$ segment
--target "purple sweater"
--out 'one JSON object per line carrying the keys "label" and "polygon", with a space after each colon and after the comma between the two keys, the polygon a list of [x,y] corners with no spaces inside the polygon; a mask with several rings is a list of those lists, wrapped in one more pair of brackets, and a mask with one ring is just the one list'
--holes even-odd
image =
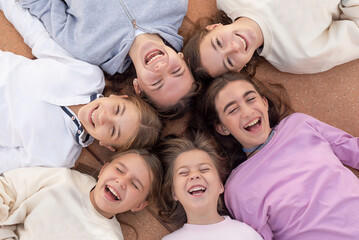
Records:
{"label": "purple sweater", "polygon": [[271,141],[258,153],[232,171],[225,187],[225,202],[232,215],[238,220],[247,223],[260,233],[265,239],[286,240],[350,240],[359,239],[359,182],[355,175],[342,164],[359,169],[359,139],[354,137],[343,131],[333,127],[305,114],[295,113],[281,121],[279,125],[274,129],[275,133]]}

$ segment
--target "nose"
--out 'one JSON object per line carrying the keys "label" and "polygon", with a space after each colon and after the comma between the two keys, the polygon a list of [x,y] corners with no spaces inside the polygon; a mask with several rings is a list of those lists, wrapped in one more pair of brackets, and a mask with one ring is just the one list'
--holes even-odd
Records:
{"label": "nose", "polygon": [[199,176],[198,172],[195,172],[190,175],[190,180],[198,180],[200,178],[200,174]]}
{"label": "nose", "polygon": [[247,117],[252,115],[253,111],[253,109],[249,106],[245,104],[243,104],[245,105],[241,107],[241,113],[242,117]]}
{"label": "nose", "polygon": [[162,72],[167,69],[167,63],[163,62],[160,62],[156,65],[155,70],[157,72]]}
{"label": "nose", "polygon": [[111,118],[110,114],[107,112],[109,111],[103,110],[99,116],[99,119],[100,125],[103,125],[109,122],[110,122]]}
{"label": "nose", "polygon": [[116,179],[116,181],[120,186],[122,190],[125,190],[127,185],[125,180],[120,177]]}
{"label": "nose", "polygon": [[235,41],[231,41],[228,45],[226,49],[226,54],[237,53],[241,50],[240,44],[239,44]]}

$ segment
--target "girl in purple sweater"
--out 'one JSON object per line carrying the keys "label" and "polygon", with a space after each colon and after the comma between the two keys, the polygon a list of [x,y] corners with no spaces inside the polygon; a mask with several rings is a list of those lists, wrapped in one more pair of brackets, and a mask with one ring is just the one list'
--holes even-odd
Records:
{"label": "girl in purple sweater", "polygon": [[347,168],[343,164],[359,169],[359,139],[343,131],[326,124],[310,116],[299,113],[290,114],[291,110],[286,103],[254,79],[250,80],[243,75],[230,73],[216,79],[211,83],[203,98],[202,111],[208,129],[216,138],[229,155],[229,159],[233,169],[225,185],[225,202],[228,209],[235,218],[248,224],[260,233],[264,239],[288,240],[320,239],[333,240],[358,239],[359,233],[359,182],[355,175]]}

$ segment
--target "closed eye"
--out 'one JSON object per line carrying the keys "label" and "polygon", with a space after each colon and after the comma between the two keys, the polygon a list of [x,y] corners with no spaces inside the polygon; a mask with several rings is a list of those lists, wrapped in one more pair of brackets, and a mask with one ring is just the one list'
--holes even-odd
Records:
{"label": "closed eye", "polygon": [[119,113],[120,109],[120,108],[118,104],[115,112],[115,116],[116,115]]}
{"label": "closed eye", "polygon": [[134,188],[138,190],[139,190],[139,187],[133,182],[131,183]]}
{"label": "closed eye", "polygon": [[203,173],[207,172],[211,169],[208,168],[204,168],[199,170],[201,171],[199,172]]}
{"label": "closed eye", "polygon": [[236,111],[234,110],[237,110],[238,108],[239,107],[234,107],[230,109],[229,109],[228,113],[231,114]]}
{"label": "closed eye", "polygon": [[230,58],[227,57],[227,62],[230,67],[233,67],[234,66],[233,63]]}
{"label": "closed eye", "polygon": [[111,133],[111,137],[113,137],[115,134],[116,130],[114,126],[113,125]]}
{"label": "closed eye", "polygon": [[223,47],[221,43],[217,37],[216,39],[216,43],[221,49]]}
{"label": "closed eye", "polygon": [[179,67],[179,68],[172,72],[172,74],[174,74],[178,73],[181,69],[181,67]]}
{"label": "closed eye", "polygon": [[123,173],[123,171],[117,167],[116,166],[116,170],[120,173]]}
{"label": "closed eye", "polygon": [[183,171],[178,173],[180,174],[178,175],[184,176],[188,176],[188,172],[187,171]]}
{"label": "closed eye", "polygon": [[161,81],[161,79],[152,84],[152,86],[154,86],[158,85]]}

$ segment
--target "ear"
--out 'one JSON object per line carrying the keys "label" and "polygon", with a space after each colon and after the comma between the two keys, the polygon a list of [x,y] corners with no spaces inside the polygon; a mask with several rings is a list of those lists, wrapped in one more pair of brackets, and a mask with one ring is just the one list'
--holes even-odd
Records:
{"label": "ear", "polygon": [[220,193],[221,195],[224,191],[224,187],[222,182],[220,182]]}
{"label": "ear", "polygon": [[216,23],[216,24],[207,25],[205,29],[208,31],[211,31],[218,27],[222,26],[224,25],[220,23]]}
{"label": "ear", "polygon": [[215,128],[218,133],[222,135],[226,136],[230,135],[230,132],[228,130],[223,124],[219,123],[220,124],[215,124]]}
{"label": "ear", "polygon": [[269,108],[268,101],[265,97],[262,97],[262,99],[266,108],[267,108],[267,112]]}
{"label": "ear", "polygon": [[106,144],[103,144],[100,140],[99,145],[107,148],[111,151],[114,152],[116,151],[116,149],[111,146],[110,146]]}
{"label": "ear", "polygon": [[132,212],[136,212],[141,210],[147,206],[148,205],[148,201],[144,201],[142,202],[141,202],[137,208],[135,208],[131,209]]}
{"label": "ear", "polygon": [[106,162],[101,168],[99,173],[98,178],[99,179],[103,171],[109,163],[110,162]]}
{"label": "ear", "polygon": [[136,77],[133,81],[133,85],[136,95],[140,96],[140,95],[142,91],[142,90],[139,83],[137,78]]}
{"label": "ear", "polygon": [[172,198],[176,201],[178,201],[178,198],[177,198],[173,188],[172,189]]}
{"label": "ear", "polygon": [[184,58],[184,54],[182,52],[178,52],[178,54],[183,60]]}

